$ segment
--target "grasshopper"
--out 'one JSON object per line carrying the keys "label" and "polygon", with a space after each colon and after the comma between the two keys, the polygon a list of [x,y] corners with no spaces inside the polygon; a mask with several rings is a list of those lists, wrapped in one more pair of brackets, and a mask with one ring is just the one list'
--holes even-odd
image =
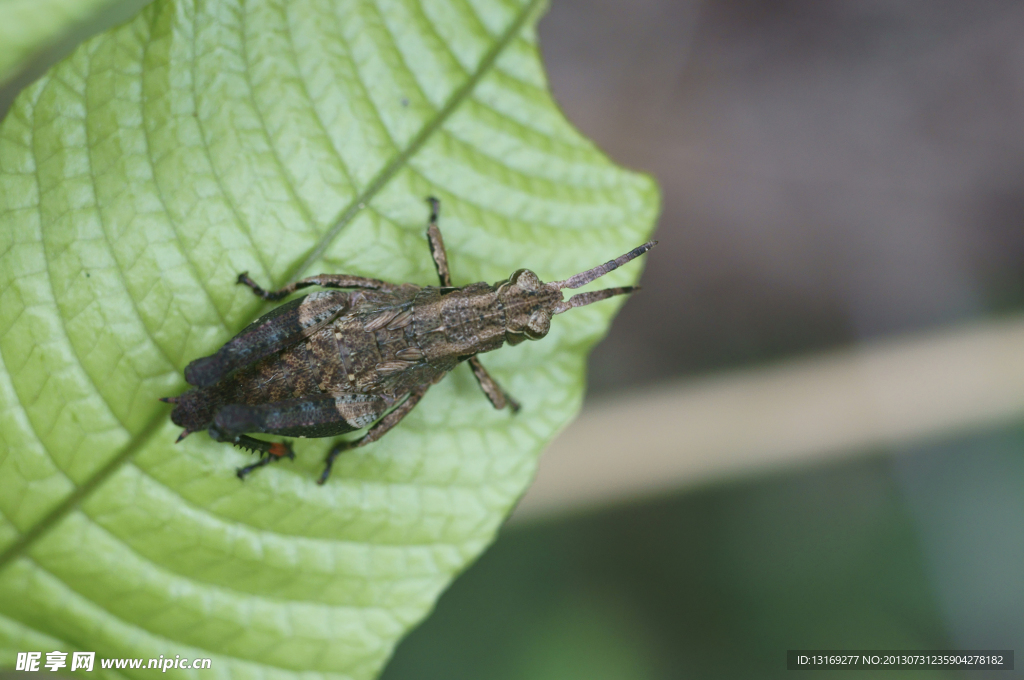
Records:
{"label": "grasshopper", "polygon": [[322,274],[297,281],[275,291],[265,291],[243,272],[237,279],[266,301],[279,301],[300,289],[316,286],[326,289],[286,302],[251,323],[212,355],[190,362],[183,375],[194,388],[179,396],[161,399],[175,405],[170,419],[184,429],[176,441],[205,428],[212,438],[259,454],[257,462],[236,470],[240,479],[272,461],[295,457],[289,444],[253,438],[250,433],[306,438],[330,437],[372,426],[361,438],[336,444],[327,455],[319,485],[327,481],[334,461],[343,451],[373,443],[398,424],[423,398],[429,388],[465,360],[494,408],[518,411],[520,406],[488,373],[477,355],[547,335],[553,315],[637,289],[620,287],[574,295],[563,301],[562,289],[577,289],[645,253],[657,243],[652,240],[609,262],[561,281],[544,283],[531,270],[521,269],[494,285],[483,282],[453,287],[444,243],[438,225],[439,201],[429,198],[431,211],[426,235],[441,287],[398,284],[345,274]]}

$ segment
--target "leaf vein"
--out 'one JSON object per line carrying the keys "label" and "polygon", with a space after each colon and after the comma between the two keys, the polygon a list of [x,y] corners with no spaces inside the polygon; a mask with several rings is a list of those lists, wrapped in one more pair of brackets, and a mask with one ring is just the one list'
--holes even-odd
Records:
{"label": "leaf vein", "polygon": [[[56,574],[43,566],[35,558],[25,557],[37,569],[57,582],[71,593],[109,617],[125,626],[133,628],[160,641],[165,641],[170,644],[175,644],[206,652],[226,660],[239,662],[245,664],[294,673],[297,669],[254,660],[203,647],[154,632],[139,623],[127,621],[111,611],[100,602],[87,596]],[[328,677],[350,678],[351,676],[337,672],[321,672]],[[9,612],[5,616],[25,625],[21,619],[12,617]]]}
{"label": "leaf vein", "polygon": [[357,196],[341,213],[333,226],[326,232],[317,245],[303,261],[289,272],[288,279],[296,278],[311,267],[322,256],[331,243],[354,218],[361,208],[365,205],[406,165],[410,158],[420,150],[435,131],[442,126],[464,100],[470,96],[475,87],[492,68],[502,52],[522,29],[535,10],[542,5],[543,0],[530,0],[520,11],[505,31],[484,56],[464,84],[456,90],[445,104],[411,141],[408,146],[383,168],[362,193]]}
{"label": "leaf vein", "polygon": [[265,134],[270,154],[281,173],[281,182],[303,215],[310,230],[316,232],[316,222],[304,200],[299,196],[294,186],[288,169],[278,152],[274,137],[267,125],[262,109],[256,97],[254,85],[251,78],[252,66],[249,55],[247,24],[248,11],[245,6],[245,0],[242,0],[242,5],[240,9],[240,31],[241,57],[244,64],[243,75],[246,85],[249,99],[259,123],[261,131]]}
{"label": "leaf vein", "polygon": [[[473,89],[492,68],[502,52],[523,28],[530,17],[542,4],[544,0],[528,0],[504,32],[484,56],[466,82],[454,92],[441,110],[425,125],[404,150],[397,155],[379,172],[365,189],[351,201],[305,259],[290,270],[288,278],[292,278],[311,267],[323,254],[340,232],[350,223],[362,206],[371,200],[407,163],[424,145],[431,136],[472,93]],[[23,555],[50,529],[76,508],[127,462],[160,430],[165,418],[164,413],[158,413],[151,418],[107,463],[69,494],[54,508],[0,553],[0,571],[4,570],[18,557]],[[197,111],[199,99],[196,89],[196,49],[197,13],[193,4],[192,23],[192,62],[191,85],[194,106]],[[221,192],[243,230],[252,242],[252,235],[224,187],[215,167],[212,167],[214,177]],[[211,158],[203,125],[199,122],[202,139],[207,158]],[[269,272],[260,252],[253,241],[253,247],[265,270]],[[37,163],[34,169],[37,186],[41,186]],[[43,87],[34,93],[38,101]],[[42,220],[41,201],[37,207]],[[34,116],[32,126],[35,131]]]}
{"label": "leaf vein", "polygon": [[[192,7],[191,46],[192,47],[190,77],[190,86],[196,123],[199,130],[199,138],[202,142],[203,152],[209,165],[210,172],[225,203],[233,215],[240,230],[250,242],[252,250],[264,271],[268,276],[271,270],[255,240],[248,223],[242,216],[233,198],[228,192],[214,162],[207,137],[207,132],[199,114],[199,97],[196,84],[197,78],[198,50],[197,38],[198,28],[197,22],[198,10],[194,1]],[[212,304],[226,329],[231,327],[224,318],[218,305]],[[212,299],[204,281],[203,286],[208,296]],[[175,225],[174,230],[177,236],[177,229]],[[185,254],[189,251],[182,249]]]}
{"label": "leaf vein", "polygon": [[287,44],[296,70],[297,78],[303,93],[307,99],[317,124],[330,144],[331,150],[350,185],[354,190],[355,181],[339,150],[335,147],[327,126],[312,95],[305,77],[302,72],[300,57],[295,42],[294,32],[291,26],[291,3],[286,1],[284,9],[288,25],[283,28],[287,36]]}
{"label": "leaf vein", "polygon": [[[164,195],[164,190],[157,174],[158,161],[153,155],[151,134],[148,123],[149,117],[148,105],[144,93],[139,103],[140,119],[146,153],[152,172],[152,179],[156,196],[167,217],[169,230],[189,270],[220,321],[221,327],[227,330],[229,326],[201,275],[190,253],[183,243]],[[147,23],[148,34],[143,51],[139,76],[142,92],[145,93],[145,83],[148,73],[147,64],[149,63],[150,49],[154,27],[159,17],[154,11],[152,16]],[[168,357],[172,367],[178,364]],[[161,350],[167,358],[167,355],[161,346]]]}

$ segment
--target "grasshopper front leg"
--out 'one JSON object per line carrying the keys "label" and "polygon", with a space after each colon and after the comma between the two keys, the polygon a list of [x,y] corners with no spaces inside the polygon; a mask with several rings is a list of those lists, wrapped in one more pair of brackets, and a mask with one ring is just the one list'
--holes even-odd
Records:
{"label": "grasshopper front leg", "polygon": [[[434,197],[429,197],[427,201],[431,209],[427,230],[427,240],[439,279],[442,287],[452,288],[452,282],[445,245],[438,224],[440,208],[440,201]],[[503,409],[507,404],[514,413],[520,410],[520,404],[506,392],[500,385],[487,371],[478,356],[473,356],[469,358],[470,366],[481,388],[496,409]]]}
{"label": "grasshopper front leg", "polygon": [[437,223],[439,218],[440,202],[436,197],[429,197],[427,201],[431,209],[427,230],[427,237],[432,256],[438,275],[442,287],[452,287],[452,281],[446,251],[439,227]]}

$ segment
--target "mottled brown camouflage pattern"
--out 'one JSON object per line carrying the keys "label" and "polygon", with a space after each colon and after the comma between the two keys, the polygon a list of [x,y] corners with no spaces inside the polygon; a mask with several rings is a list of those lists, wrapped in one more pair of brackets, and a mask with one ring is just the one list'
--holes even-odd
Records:
{"label": "mottled brown camouflage pattern", "polygon": [[432,200],[433,211],[427,235],[442,287],[396,284],[354,276],[325,274],[298,281],[278,291],[266,292],[244,274],[238,278],[264,299],[278,300],[301,288],[315,285],[339,290],[322,290],[288,302],[253,322],[212,356],[193,361],[185,370],[185,378],[195,389],[168,401],[176,405],[171,419],[185,429],[181,436],[207,428],[212,437],[264,454],[258,462],[239,470],[239,477],[279,457],[292,455],[288,445],[270,443],[248,436],[251,432],[297,437],[328,437],[360,429],[380,420],[363,438],[336,446],[329,455],[321,483],[327,478],[333,460],[342,450],[375,441],[412,409],[430,387],[466,359],[495,408],[520,407],[489,375],[476,355],[547,334],[553,314],[633,289],[619,288],[579,295],[563,302],[562,287],[576,288],[636,257],[654,245],[652,241],[615,260],[561,282],[544,284],[533,272],[523,269],[493,286],[483,282],[452,288],[444,246],[436,221],[437,202]]}

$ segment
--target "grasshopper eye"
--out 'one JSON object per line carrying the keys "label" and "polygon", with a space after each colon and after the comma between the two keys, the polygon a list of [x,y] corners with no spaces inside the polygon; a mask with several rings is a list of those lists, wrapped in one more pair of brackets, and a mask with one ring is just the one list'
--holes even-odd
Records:
{"label": "grasshopper eye", "polygon": [[535,273],[527,269],[520,269],[513,273],[509,280],[521,289],[527,291],[536,291],[543,285],[539,278]]}
{"label": "grasshopper eye", "polygon": [[551,315],[545,311],[536,311],[530,317],[524,329],[525,336],[532,340],[537,340],[546,336],[550,328]]}

